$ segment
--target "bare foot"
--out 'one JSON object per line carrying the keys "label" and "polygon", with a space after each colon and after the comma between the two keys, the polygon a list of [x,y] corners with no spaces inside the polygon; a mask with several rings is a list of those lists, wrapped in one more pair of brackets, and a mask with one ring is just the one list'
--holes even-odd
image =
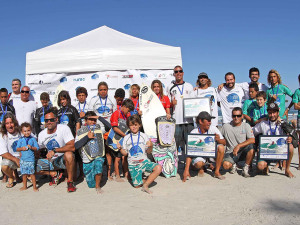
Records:
{"label": "bare foot", "polygon": [[3,176],[2,181],[4,183],[6,183],[7,182],[7,178]]}
{"label": "bare foot", "polygon": [[220,180],[224,180],[226,178],[219,173],[215,173],[214,177],[220,179]]}
{"label": "bare foot", "polygon": [[35,192],[38,192],[40,190],[37,188],[33,188],[34,193]]}
{"label": "bare foot", "polygon": [[125,181],[121,178],[119,177],[121,176],[116,176],[116,179],[114,179],[118,182],[123,182]]}
{"label": "bare foot", "polygon": [[27,187],[24,187],[20,188],[20,192],[21,191],[27,190]]}
{"label": "bare foot", "polygon": [[111,181],[113,181],[113,177],[112,176],[108,176],[108,180]]}
{"label": "bare foot", "polygon": [[204,175],[204,170],[202,169],[200,169],[198,173],[198,177],[203,177]]}
{"label": "bare foot", "polygon": [[98,195],[99,194],[103,194],[104,192],[100,187],[96,187],[95,189]]}
{"label": "bare foot", "polygon": [[148,186],[143,185],[142,189],[140,190],[149,194],[152,194],[153,192],[149,190]]}
{"label": "bare foot", "polygon": [[295,176],[288,170],[286,170],[285,175],[290,178],[295,178]]}

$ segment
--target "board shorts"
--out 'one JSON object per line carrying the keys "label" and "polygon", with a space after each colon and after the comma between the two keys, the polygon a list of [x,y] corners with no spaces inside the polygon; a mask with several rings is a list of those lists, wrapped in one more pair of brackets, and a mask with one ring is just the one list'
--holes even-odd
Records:
{"label": "board shorts", "polygon": [[47,159],[38,159],[36,165],[36,170],[37,172],[44,171],[48,171],[60,169],[66,169],[66,167],[64,163],[64,155],[62,155],[56,158],[52,162]]}
{"label": "board shorts", "polygon": [[88,163],[83,163],[83,170],[86,180],[87,183],[89,188],[95,188],[96,183],[95,179],[95,175],[100,174],[103,172],[103,165],[105,158],[103,157],[99,157]]}
{"label": "board shorts", "polygon": [[16,163],[8,159],[4,158],[2,158],[2,162],[1,165],[3,166],[7,166],[13,170],[17,169],[18,167]]}
{"label": "board shorts", "polygon": [[33,161],[26,161],[20,160],[20,169],[21,175],[27,174],[25,175],[31,175],[35,173],[35,162]]}
{"label": "board shorts", "polygon": [[138,164],[130,165],[128,165],[129,171],[132,179],[133,185],[134,187],[139,186],[143,184],[142,175],[144,171],[151,173],[153,170],[155,166],[160,165],[157,163],[151,162],[150,160],[146,159],[145,160]]}
{"label": "board shorts", "polygon": [[240,149],[236,157],[235,155],[234,157],[233,152],[229,153],[225,153],[223,161],[224,162],[226,161],[232,164],[234,164],[238,162],[239,161],[243,161],[243,158],[244,160],[248,152],[252,150],[253,148],[253,144],[251,144],[249,145],[244,147]]}

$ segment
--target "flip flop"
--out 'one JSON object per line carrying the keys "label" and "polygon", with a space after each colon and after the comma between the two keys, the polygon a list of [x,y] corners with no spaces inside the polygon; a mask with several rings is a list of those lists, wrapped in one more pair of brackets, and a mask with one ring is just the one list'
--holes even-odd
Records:
{"label": "flip flop", "polygon": [[220,179],[221,180],[225,180],[225,177],[221,175],[216,176],[215,174],[214,177]]}
{"label": "flip flop", "polygon": [[12,188],[14,185],[14,183],[8,183],[6,186],[6,188]]}

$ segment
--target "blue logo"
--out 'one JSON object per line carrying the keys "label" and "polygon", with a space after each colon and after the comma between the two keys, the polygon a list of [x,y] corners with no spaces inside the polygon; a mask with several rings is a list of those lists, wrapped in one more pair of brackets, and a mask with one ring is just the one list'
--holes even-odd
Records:
{"label": "blue logo", "polygon": [[67,79],[68,78],[64,77],[60,79],[60,83],[63,83],[67,81]]}
{"label": "blue logo", "polygon": [[31,95],[35,95],[37,93],[33,90],[31,90],[30,93]]}
{"label": "blue logo", "polygon": [[131,86],[130,84],[126,84],[124,87],[125,90],[129,90]]}
{"label": "blue logo", "polygon": [[279,146],[284,145],[286,144],[286,140],[283,138],[279,138],[277,141],[277,145]]}
{"label": "blue logo", "polygon": [[97,74],[93,74],[91,77],[91,79],[98,79],[99,77],[99,75]]}
{"label": "blue logo", "polygon": [[130,150],[130,155],[134,157],[137,157],[139,155],[143,154],[143,153],[142,149],[138,146],[134,146],[136,147],[132,147]]}
{"label": "blue logo", "polygon": [[77,86],[79,87],[76,87],[75,91],[76,91],[82,86]]}
{"label": "blue logo", "polygon": [[[208,94],[203,97],[207,97],[211,99],[212,94],[211,96],[211,94]],[[215,103],[215,98],[214,99],[213,97],[212,102]]]}
{"label": "blue logo", "polygon": [[17,146],[18,140],[16,140],[16,142],[15,140],[11,146],[11,147],[15,153],[16,151],[17,153]]}
{"label": "blue logo", "polygon": [[239,96],[235,93],[232,93],[227,96],[227,101],[230,103],[235,104],[240,102]]}
{"label": "blue logo", "polygon": [[206,137],[204,140],[204,141],[206,144],[210,144],[210,143],[214,142],[214,139],[211,137]]}
{"label": "blue logo", "polygon": [[140,74],[140,77],[144,79],[149,77],[145,74]]}
{"label": "blue logo", "polygon": [[59,148],[60,146],[56,140],[55,139],[51,139],[47,144],[46,147],[48,150],[52,150],[56,148]]}
{"label": "blue logo", "polygon": [[97,109],[98,113],[102,114],[107,113],[111,112],[110,111],[110,109],[106,106],[102,106]]}
{"label": "blue logo", "polygon": [[165,86],[163,82],[162,85],[163,89],[165,89]]}
{"label": "blue logo", "polygon": [[60,117],[60,124],[63,124],[68,125],[69,121],[69,120],[68,116],[64,115]]}
{"label": "blue logo", "polygon": [[76,82],[85,81],[85,78],[76,78],[72,80]]}

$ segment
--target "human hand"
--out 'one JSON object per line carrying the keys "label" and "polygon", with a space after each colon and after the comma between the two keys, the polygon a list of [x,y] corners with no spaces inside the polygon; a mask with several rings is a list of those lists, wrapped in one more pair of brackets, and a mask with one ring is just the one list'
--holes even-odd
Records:
{"label": "human hand", "polygon": [[173,106],[177,105],[177,101],[174,96],[172,99],[172,102],[171,102]]}
{"label": "human hand", "polygon": [[31,145],[27,145],[28,149],[32,149],[32,146]]}
{"label": "human hand", "polygon": [[172,118],[171,117],[171,114],[168,114],[167,112],[166,117],[168,119]]}
{"label": "human hand", "polygon": [[220,136],[217,134],[215,134],[215,140],[216,142],[220,141]]}
{"label": "human hand", "polygon": [[48,152],[46,156],[48,160],[52,158],[55,154],[56,153],[52,150],[48,151]]}
{"label": "human hand", "polygon": [[223,83],[219,85],[218,88],[219,92],[224,86],[224,83]]}
{"label": "human hand", "polygon": [[240,149],[241,148],[237,145],[233,150],[233,155],[236,156],[237,156],[238,152]]}
{"label": "human hand", "polygon": [[138,113],[140,116],[143,114],[141,110],[139,110]]}
{"label": "human hand", "polygon": [[287,143],[290,144],[292,143],[292,137],[290,135],[287,139]]}
{"label": "human hand", "polygon": [[283,115],[283,117],[286,116],[288,120],[288,114],[289,110],[287,109],[286,109]]}
{"label": "human hand", "polygon": [[94,133],[90,130],[88,133],[88,138],[90,139],[94,139],[95,138]]}
{"label": "human hand", "polygon": [[181,181],[186,182],[187,178],[191,178],[189,171],[190,170],[185,170],[183,174],[183,180]]}
{"label": "human hand", "polygon": [[19,168],[20,166],[20,159],[16,157],[15,158],[14,162],[16,163]]}
{"label": "human hand", "polygon": [[153,146],[153,144],[149,139],[146,143],[146,145],[148,148]]}
{"label": "human hand", "polygon": [[117,148],[120,149],[123,147],[121,145],[118,141],[117,143]]}

